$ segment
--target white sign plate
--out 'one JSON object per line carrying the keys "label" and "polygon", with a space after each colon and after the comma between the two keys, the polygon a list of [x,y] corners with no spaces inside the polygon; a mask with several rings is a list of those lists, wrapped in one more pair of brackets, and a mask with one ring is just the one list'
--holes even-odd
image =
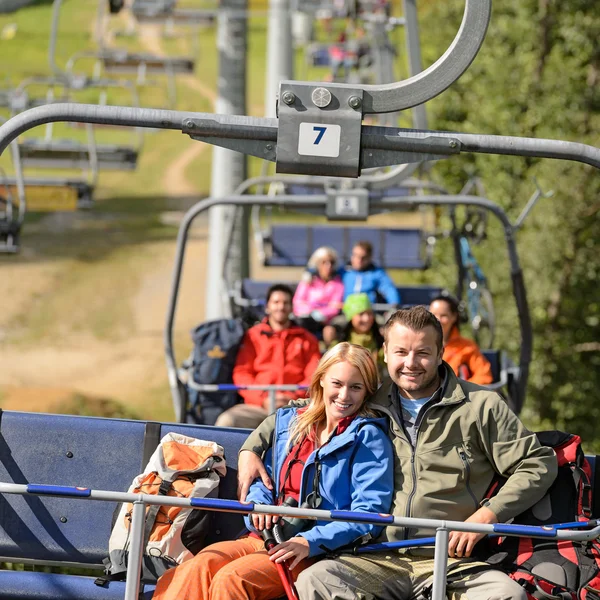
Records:
{"label": "white sign plate", "polygon": [[344,196],[340,197],[336,197],[335,202],[335,209],[337,214],[342,215],[357,215],[359,212],[359,198],[355,196]]}
{"label": "white sign plate", "polygon": [[299,128],[299,133],[298,154],[308,156],[317,156],[339,158],[340,148],[341,126],[333,124],[311,123],[300,123]]}

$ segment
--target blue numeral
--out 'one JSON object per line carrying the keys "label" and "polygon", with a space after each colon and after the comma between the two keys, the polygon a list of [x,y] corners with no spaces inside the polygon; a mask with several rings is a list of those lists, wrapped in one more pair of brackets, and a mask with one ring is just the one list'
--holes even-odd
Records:
{"label": "blue numeral", "polygon": [[323,127],[315,126],[314,128],[313,126],[313,131],[317,131],[319,133],[318,134],[314,142],[314,145],[318,145],[322,139],[324,134],[327,129],[327,127]]}

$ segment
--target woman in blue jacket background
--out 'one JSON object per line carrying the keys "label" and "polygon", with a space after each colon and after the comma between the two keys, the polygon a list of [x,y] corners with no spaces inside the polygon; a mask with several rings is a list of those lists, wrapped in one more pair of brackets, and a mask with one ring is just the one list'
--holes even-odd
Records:
{"label": "woman in blue jacket background", "polygon": [[[327,352],[317,366],[309,389],[310,403],[302,407],[284,407],[277,411],[273,443],[265,456],[265,465],[275,486],[269,490],[259,478],[252,484],[246,502],[280,505],[293,498],[300,505],[329,510],[336,509],[362,512],[389,513],[393,491],[393,450],[387,431],[388,425],[386,419],[376,419],[364,402],[375,393],[378,383],[377,368],[369,351],[358,345],[341,343]],[[204,549],[191,560],[167,572],[159,581],[154,598],[166,599],[239,600],[268,600],[282,596],[284,591],[275,563],[286,562],[295,580],[300,572],[325,553],[352,544],[364,543],[381,532],[381,527],[369,524],[326,521],[308,521],[305,528],[266,553],[260,531],[270,529],[278,518],[262,514],[245,517],[250,534],[235,541],[219,542]]]}

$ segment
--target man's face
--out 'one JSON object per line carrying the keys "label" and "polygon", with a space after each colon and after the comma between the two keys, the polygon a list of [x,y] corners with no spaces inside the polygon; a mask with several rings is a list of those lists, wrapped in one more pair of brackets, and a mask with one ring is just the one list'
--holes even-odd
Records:
{"label": "man's face", "polygon": [[369,265],[371,261],[371,257],[363,248],[359,246],[355,246],[352,251],[350,260],[352,268],[359,271],[365,269]]}
{"label": "man's face", "polygon": [[287,323],[292,312],[292,300],[288,293],[277,291],[272,293],[266,306],[267,313],[270,319],[276,323],[283,325]]}
{"label": "man's face", "polygon": [[384,345],[384,355],[390,377],[396,383],[403,397],[416,399],[431,396],[439,386],[438,368],[441,363],[442,349],[438,349],[435,329],[429,325],[421,331],[416,331],[397,323],[389,330],[387,341]]}

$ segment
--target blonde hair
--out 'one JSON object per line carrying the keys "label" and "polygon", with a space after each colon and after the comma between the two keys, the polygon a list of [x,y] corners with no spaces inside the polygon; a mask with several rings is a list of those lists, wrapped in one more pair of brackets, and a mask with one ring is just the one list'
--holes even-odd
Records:
{"label": "blonde hair", "polygon": [[334,265],[333,266],[337,265],[338,261],[338,256],[337,252],[333,247],[323,246],[316,249],[311,256],[308,261],[307,267],[310,269],[316,269],[321,261],[325,258],[329,258],[333,261]]}
{"label": "blonde hair", "polygon": [[371,352],[364,347],[346,342],[342,342],[327,351],[321,359],[314,372],[309,390],[310,402],[306,411],[298,416],[292,428],[289,440],[290,447],[298,443],[303,439],[314,433],[314,426],[326,421],[326,414],[323,390],[321,380],[331,366],[342,362],[347,362],[357,368],[363,380],[366,390],[365,399],[357,414],[363,416],[374,417],[375,413],[367,408],[366,400],[376,392],[378,385],[378,371]]}

